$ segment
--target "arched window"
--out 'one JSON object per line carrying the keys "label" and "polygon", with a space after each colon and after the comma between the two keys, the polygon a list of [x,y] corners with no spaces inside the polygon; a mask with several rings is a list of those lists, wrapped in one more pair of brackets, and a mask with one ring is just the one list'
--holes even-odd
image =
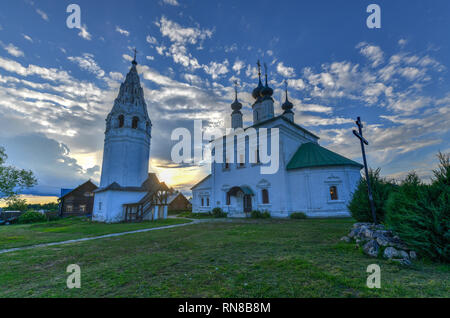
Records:
{"label": "arched window", "polygon": [[337,187],[335,186],[331,186],[330,189],[330,196],[331,200],[338,200],[338,196]]}
{"label": "arched window", "polygon": [[230,205],[231,203],[231,197],[230,193],[227,193],[226,198],[226,205]]}
{"label": "arched window", "polygon": [[263,189],[262,192],[262,203],[265,204],[269,204],[269,194],[267,189]]}
{"label": "arched window", "polygon": [[119,121],[119,128],[125,127],[124,126],[124,115],[119,115],[118,119]]}
{"label": "arched window", "polygon": [[133,129],[137,129],[138,128],[139,118],[135,116],[134,118],[133,116],[132,123],[132,127]]}

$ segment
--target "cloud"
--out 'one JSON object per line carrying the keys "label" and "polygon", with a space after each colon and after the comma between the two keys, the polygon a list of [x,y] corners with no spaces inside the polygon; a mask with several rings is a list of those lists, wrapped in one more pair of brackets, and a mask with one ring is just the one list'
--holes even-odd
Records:
{"label": "cloud", "polygon": [[88,32],[87,27],[88,26],[84,25],[82,26],[81,26],[79,34],[78,32],[78,36],[79,36],[86,40],[91,40],[92,37],[90,33]]}
{"label": "cloud", "polygon": [[236,73],[237,74],[239,75],[241,71],[245,66],[245,63],[242,61],[238,59],[236,59],[235,63],[234,63],[232,68]]}
{"label": "cloud", "polygon": [[33,43],[33,39],[29,36],[25,34],[22,34],[23,37],[28,41],[32,43]]}
{"label": "cloud", "polygon": [[211,76],[213,80],[215,80],[221,76],[229,72],[228,67],[229,63],[227,59],[225,61],[221,63],[215,62],[214,61],[209,63],[209,65],[205,65],[204,67],[204,71]]}
{"label": "cloud", "polygon": [[25,55],[23,51],[22,51],[17,47],[11,43],[10,43],[7,45],[0,41],[0,45],[11,55],[15,57],[22,57]]}
{"label": "cloud", "polygon": [[166,18],[165,16],[162,16],[159,22],[156,22],[156,24],[160,29],[161,34],[165,37],[169,38],[171,42],[182,44],[188,43],[191,44],[195,44],[207,38],[211,38],[212,34],[212,30],[205,29],[201,29],[196,27],[183,27],[179,24]]}
{"label": "cloud", "polygon": [[68,57],[68,60],[77,64],[81,69],[86,70],[91,73],[96,75],[98,78],[102,78],[105,74],[105,72],[99,67],[97,63],[94,59],[94,54],[85,53],[80,57]]}
{"label": "cloud", "polygon": [[128,37],[130,34],[130,32],[121,28],[118,26],[117,25],[115,30],[119,33]]}
{"label": "cloud", "polygon": [[295,71],[293,67],[287,67],[282,63],[284,62],[279,62],[277,65],[277,73],[286,78],[294,77],[295,75]]}
{"label": "cloud", "polygon": [[148,43],[154,45],[158,43],[157,39],[155,37],[148,35],[147,34],[146,40]]}
{"label": "cloud", "polygon": [[163,0],[163,3],[166,4],[174,6],[179,6],[179,4],[177,0]]}
{"label": "cloud", "polygon": [[356,47],[360,49],[360,53],[369,59],[372,63],[372,67],[376,67],[381,64],[384,60],[384,54],[380,47],[374,45],[370,45],[364,42],[360,42]]}
{"label": "cloud", "polygon": [[41,16],[41,18],[48,22],[49,20],[48,16],[45,12],[40,9],[36,9],[36,13]]}

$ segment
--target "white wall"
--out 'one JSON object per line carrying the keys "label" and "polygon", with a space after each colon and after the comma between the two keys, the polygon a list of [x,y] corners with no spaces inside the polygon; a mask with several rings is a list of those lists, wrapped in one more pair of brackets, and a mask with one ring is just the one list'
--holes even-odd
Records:
{"label": "white wall", "polygon": [[136,192],[114,191],[103,191],[105,192],[95,193],[94,202],[94,209],[93,213],[92,220],[101,222],[112,223],[124,221],[125,215],[124,211],[123,204],[134,203],[138,202],[145,196],[146,192]]}

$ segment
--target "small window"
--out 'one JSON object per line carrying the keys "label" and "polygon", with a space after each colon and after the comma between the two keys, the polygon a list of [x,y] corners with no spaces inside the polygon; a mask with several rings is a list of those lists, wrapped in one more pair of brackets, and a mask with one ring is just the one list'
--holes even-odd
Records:
{"label": "small window", "polygon": [[207,198],[207,205],[209,208],[210,205],[210,201],[208,196]]}
{"label": "small window", "polygon": [[231,203],[231,196],[228,192],[226,198],[226,205],[230,205]]}
{"label": "small window", "polygon": [[102,202],[99,202],[99,212],[102,208]]}
{"label": "small window", "polygon": [[124,126],[124,115],[120,115],[118,118],[119,122],[119,128],[125,127]]}
{"label": "small window", "polygon": [[137,129],[138,128],[139,118],[137,117],[133,117],[132,122],[132,127],[133,129]]}
{"label": "small window", "polygon": [[263,189],[262,192],[262,203],[265,204],[269,204],[269,194],[267,189]]}
{"label": "small window", "polygon": [[86,205],[80,205],[79,207],[79,211],[83,213],[87,212],[86,211]]}
{"label": "small window", "polygon": [[67,205],[66,208],[66,212],[72,212],[73,210],[73,205]]}
{"label": "small window", "polygon": [[201,201],[201,205],[203,208],[204,204],[204,199],[202,196]]}
{"label": "small window", "polygon": [[331,186],[330,189],[330,196],[331,200],[338,200],[338,196],[337,187],[335,186]]}

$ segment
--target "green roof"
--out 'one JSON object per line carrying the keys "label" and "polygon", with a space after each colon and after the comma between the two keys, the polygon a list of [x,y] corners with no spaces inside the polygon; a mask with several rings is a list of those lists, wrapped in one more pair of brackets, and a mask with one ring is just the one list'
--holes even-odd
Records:
{"label": "green roof", "polygon": [[347,165],[356,166],[362,169],[363,165],[322,147],[316,143],[309,142],[301,145],[287,165],[287,170],[298,169],[303,168],[325,166],[340,166]]}

